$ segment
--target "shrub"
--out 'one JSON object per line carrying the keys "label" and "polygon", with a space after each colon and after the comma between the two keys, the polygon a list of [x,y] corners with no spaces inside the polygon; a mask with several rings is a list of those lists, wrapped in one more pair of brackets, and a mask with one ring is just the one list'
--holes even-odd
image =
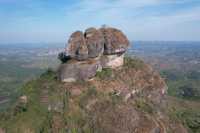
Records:
{"label": "shrub", "polygon": [[137,58],[125,57],[124,60],[124,66],[128,68],[131,68],[140,69],[144,67],[144,62],[141,60]]}
{"label": "shrub", "polygon": [[97,91],[95,87],[93,86],[94,87],[89,87],[86,92],[81,95],[79,103],[80,107],[84,108],[87,104],[89,100],[90,100],[97,96]]}
{"label": "shrub", "polygon": [[198,112],[193,111],[189,110],[183,110],[185,111],[180,111],[177,113],[177,117],[181,120],[183,124],[187,127],[194,133],[199,133],[200,131],[200,113]]}
{"label": "shrub", "polygon": [[46,70],[47,71],[42,74],[41,75],[40,77],[44,79],[46,79],[51,80],[56,78],[56,75],[54,71],[50,68],[49,68]]}
{"label": "shrub", "polygon": [[116,105],[123,102],[123,100],[122,96],[116,95],[115,91],[114,93],[112,92],[108,94],[110,95],[109,96],[112,104],[115,105]]}
{"label": "shrub", "polygon": [[145,101],[143,100],[145,99],[140,99],[136,100],[136,103],[135,104],[137,108],[144,112],[146,112],[152,114],[153,113],[153,109],[150,104]]}
{"label": "shrub", "polygon": [[97,72],[96,75],[99,79],[103,79],[102,80],[111,78],[113,73],[112,74],[112,69],[110,68],[103,68],[101,72]]}
{"label": "shrub", "polygon": [[27,105],[23,103],[18,103],[14,109],[14,115],[16,115],[20,113],[28,111],[27,110]]}
{"label": "shrub", "polygon": [[58,58],[62,63],[66,63],[70,58],[71,60],[71,57],[66,55],[66,53],[65,52],[61,52],[60,54],[59,52]]}

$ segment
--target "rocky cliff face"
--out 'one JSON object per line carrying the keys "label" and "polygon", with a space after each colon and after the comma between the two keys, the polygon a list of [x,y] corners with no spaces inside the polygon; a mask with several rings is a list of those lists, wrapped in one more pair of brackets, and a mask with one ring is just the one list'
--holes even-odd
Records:
{"label": "rocky cliff face", "polygon": [[4,114],[0,114],[0,132],[14,132],[26,133],[47,132],[58,133],[62,132],[77,133],[170,133],[187,133],[187,131],[180,122],[172,117],[168,108],[166,95],[167,87],[164,81],[156,71],[139,59],[135,58],[123,57],[128,45],[128,40],[122,32],[113,28],[103,28],[98,30],[94,28],[89,28],[83,33],[79,31],[72,34],[68,42],[67,53],[61,53],[59,56],[63,62],[57,72],[48,71],[37,80],[31,81],[24,86],[20,92],[21,96],[12,109]]}
{"label": "rocky cliff face", "polygon": [[104,28],[98,29],[92,28],[88,28],[84,33],[80,31],[77,31],[72,34],[69,39],[67,47],[65,52],[61,54],[61,61],[66,60],[62,58],[66,58],[71,59],[67,61],[60,65],[59,72],[58,74],[61,81],[66,82],[71,82],[79,80],[88,80],[94,77],[97,71],[101,71],[101,68],[115,68],[119,67],[123,65],[124,55],[129,45],[129,42],[127,38],[120,30],[113,28]]}

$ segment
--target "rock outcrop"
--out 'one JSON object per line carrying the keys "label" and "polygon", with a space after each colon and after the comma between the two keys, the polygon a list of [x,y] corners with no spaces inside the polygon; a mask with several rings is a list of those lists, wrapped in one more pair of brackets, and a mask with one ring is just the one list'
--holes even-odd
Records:
{"label": "rock outcrop", "polygon": [[67,63],[61,64],[61,65],[58,72],[59,78],[64,82],[74,82],[78,80],[88,80],[94,77],[95,76],[97,71],[101,71],[101,65],[99,60],[95,60],[96,59],[92,60],[80,61],[74,60]]}
{"label": "rock outcrop", "polygon": [[98,29],[94,28],[87,28],[84,33],[80,31],[77,31],[72,34],[69,39],[67,46],[66,51],[60,54],[59,56],[62,62],[63,62],[60,66],[58,73],[58,76],[61,81],[66,82],[71,82],[79,80],[87,80],[93,78],[96,74],[97,71],[101,71],[101,68],[113,68],[113,69],[118,67],[123,66],[124,58],[124,54],[129,46],[129,42],[127,38],[123,33],[123,32],[117,29],[113,28],[102,28]]}
{"label": "rock outcrop", "polygon": [[100,30],[103,34],[105,39],[104,52],[104,54],[109,55],[123,53],[125,52],[129,44],[129,42],[127,38],[120,30],[112,28],[101,28]]}
{"label": "rock outcrop", "polygon": [[96,28],[90,28],[86,30],[85,33],[86,42],[88,50],[88,57],[90,58],[94,58],[102,55],[102,54],[104,50],[104,37],[101,31],[99,30],[94,29]]}
{"label": "rock outcrop", "polygon": [[68,43],[69,47],[68,45],[67,51],[71,58],[74,58],[78,60],[84,60],[88,58],[88,50],[84,36],[84,35],[81,31],[77,31],[73,33],[70,37]]}

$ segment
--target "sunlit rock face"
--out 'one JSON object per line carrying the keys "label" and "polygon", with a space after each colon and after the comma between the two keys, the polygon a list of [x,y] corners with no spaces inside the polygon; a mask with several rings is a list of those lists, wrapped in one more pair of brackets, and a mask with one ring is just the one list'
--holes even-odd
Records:
{"label": "sunlit rock face", "polygon": [[124,54],[117,54],[119,55],[115,54],[113,55],[105,55],[101,57],[101,64],[103,68],[114,68],[112,69],[117,68],[123,66],[124,62]]}
{"label": "sunlit rock face", "polygon": [[73,33],[70,37],[68,41],[67,53],[69,54],[71,58],[74,58],[78,60],[84,60],[88,58],[88,50],[84,36],[84,35],[81,31],[77,31]]}
{"label": "sunlit rock face", "polygon": [[85,37],[88,50],[88,57],[90,58],[94,58],[102,55],[103,54],[104,46],[104,37],[102,33],[98,30],[97,30],[94,28],[90,28],[86,30],[85,33]]}
{"label": "sunlit rock face", "polygon": [[[58,75],[61,81],[66,82],[73,82],[79,80],[86,80],[90,79],[95,76],[96,72],[101,70],[101,68],[115,68],[123,66],[124,58],[124,54],[129,46],[129,42],[127,38],[123,33],[123,32],[115,28],[102,28],[98,29],[94,28],[87,28],[84,33],[80,31],[73,32],[68,41],[68,44],[66,48],[66,56],[69,60],[60,65]],[[60,56],[64,58],[65,58],[65,54],[64,56]],[[63,61],[63,59],[60,60]]]}
{"label": "sunlit rock face", "polygon": [[105,41],[104,49],[104,53],[105,55],[116,54],[121,53],[125,53],[129,45],[129,42],[127,38],[122,32],[122,31],[119,30],[114,28],[102,28],[99,30],[103,33]]}
{"label": "sunlit rock face", "polygon": [[101,70],[101,68],[100,61],[98,60],[92,59],[94,60],[79,61],[71,61],[68,63],[61,64],[58,73],[58,75],[61,81],[66,82],[74,82],[78,80],[88,80],[94,77],[95,76],[97,71]]}

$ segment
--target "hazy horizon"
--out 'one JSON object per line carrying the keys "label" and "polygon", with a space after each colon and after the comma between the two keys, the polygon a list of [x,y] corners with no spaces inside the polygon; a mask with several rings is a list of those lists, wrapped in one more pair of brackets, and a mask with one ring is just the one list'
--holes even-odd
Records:
{"label": "hazy horizon", "polygon": [[[43,46],[56,45],[61,45],[59,46],[67,45],[67,40],[68,42],[67,38],[65,42],[17,42],[13,43],[15,42],[7,43],[0,43],[0,46],[4,46],[8,45],[12,46],[17,45],[15,46],[20,45],[27,46],[29,43],[29,46],[38,45],[42,46],[43,44]],[[150,43],[160,43],[158,42],[163,43],[161,42],[170,43],[200,43],[200,40],[198,41],[199,40],[195,41],[191,40],[190,42],[190,40],[186,41],[182,40],[128,40],[132,43],[141,43],[145,42],[145,44]]]}

